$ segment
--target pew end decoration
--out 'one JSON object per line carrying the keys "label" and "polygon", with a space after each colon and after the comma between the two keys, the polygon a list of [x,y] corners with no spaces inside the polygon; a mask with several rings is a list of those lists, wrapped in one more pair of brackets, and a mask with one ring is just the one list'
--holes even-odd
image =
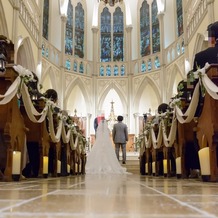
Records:
{"label": "pew end decoration", "polygon": [[[39,136],[36,142],[42,144],[42,151],[39,155],[39,176],[46,177],[50,174],[49,168],[49,162],[53,162],[56,161],[56,166],[53,166],[54,176],[65,175],[70,175],[72,164],[71,156],[72,150],[77,150],[79,162],[85,164],[86,140],[80,127],[76,125],[71,116],[67,113],[59,108],[56,103],[57,101],[57,94],[55,90],[48,90],[43,95],[39,90],[40,84],[38,84],[38,79],[35,74],[19,65],[15,65],[9,69],[16,75],[15,80],[4,94],[0,93],[0,105],[8,104],[12,99],[16,99],[16,105],[19,98],[22,109],[20,112],[25,114],[25,122],[32,126],[32,124],[40,130],[34,135],[39,135]],[[56,160],[52,160],[48,155],[48,151],[52,143],[57,153],[57,156]],[[19,154],[16,150],[16,155],[13,156],[13,151],[9,155],[15,164],[21,155],[21,161],[24,155],[22,149]],[[61,145],[62,143],[65,147],[66,157],[64,161],[60,159]],[[12,173],[12,168],[16,165],[12,165],[11,170],[7,170],[7,175],[12,176],[12,174],[17,175],[18,171],[18,168],[14,168]],[[48,138],[48,143],[44,144],[44,142],[39,140],[46,138],[43,129],[47,129]],[[84,175],[84,172],[85,167],[83,165],[81,170]],[[19,175],[21,175],[21,166]],[[79,139],[76,141],[76,136]]]}

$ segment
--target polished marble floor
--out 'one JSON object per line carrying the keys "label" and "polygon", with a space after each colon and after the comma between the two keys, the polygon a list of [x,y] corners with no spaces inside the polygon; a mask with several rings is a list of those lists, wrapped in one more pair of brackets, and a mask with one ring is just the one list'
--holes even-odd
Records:
{"label": "polished marble floor", "polygon": [[53,178],[43,179],[27,179],[16,182],[0,182],[0,218],[10,218],[15,217],[30,218],[89,218],[131,218],[182,218],[213,218],[218,217],[218,183],[205,183],[200,180],[168,178],[147,176],[141,176],[138,174],[130,175],[83,175]]}

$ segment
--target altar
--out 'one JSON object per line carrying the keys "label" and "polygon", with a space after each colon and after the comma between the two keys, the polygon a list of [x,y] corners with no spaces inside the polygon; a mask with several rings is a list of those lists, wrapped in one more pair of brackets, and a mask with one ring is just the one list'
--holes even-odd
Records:
{"label": "altar", "polygon": [[[134,145],[134,138],[135,134],[128,134],[129,139],[126,145],[126,151],[127,153],[129,152],[133,152],[133,154],[136,150],[135,146]],[[91,134],[90,137],[90,147],[91,149],[94,144],[95,142],[95,134]],[[112,139],[112,135],[110,135],[110,136],[113,146],[115,146]]]}

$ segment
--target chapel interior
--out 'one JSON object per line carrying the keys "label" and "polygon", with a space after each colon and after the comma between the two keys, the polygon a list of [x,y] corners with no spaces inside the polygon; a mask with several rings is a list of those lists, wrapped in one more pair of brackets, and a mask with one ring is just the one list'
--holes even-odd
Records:
{"label": "chapel interior", "polygon": [[[197,53],[215,45],[215,39],[207,27],[218,20],[218,0],[0,0],[0,218],[25,217],[39,218],[52,217],[86,218],[90,217],[117,218],[180,218],[216,218],[218,202],[218,128],[217,120],[218,106],[218,62],[209,64],[205,62],[205,67],[193,71],[194,60]],[[129,139],[126,145],[127,160],[125,165],[120,163],[130,174],[124,175],[105,174],[87,175],[85,170],[87,158],[95,142],[94,118],[103,116],[107,121],[110,132],[117,121],[118,114],[124,117],[123,121],[128,127]]]}

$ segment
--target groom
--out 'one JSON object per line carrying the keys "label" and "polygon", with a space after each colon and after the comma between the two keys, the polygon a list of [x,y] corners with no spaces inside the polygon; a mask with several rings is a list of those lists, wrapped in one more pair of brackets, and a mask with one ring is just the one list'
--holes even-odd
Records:
{"label": "groom", "polygon": [[115,152],[118,160],[119,162],[119,152],[121,146],[122,152],[122,163],[125,164],[126,162],[126,143],[128,140],[128,132],[127,125],[122,122],[123,120],[123,116],[119,116],[117,117],[118,123],[114,124],[112,132],[112,137],[115,144]]}

